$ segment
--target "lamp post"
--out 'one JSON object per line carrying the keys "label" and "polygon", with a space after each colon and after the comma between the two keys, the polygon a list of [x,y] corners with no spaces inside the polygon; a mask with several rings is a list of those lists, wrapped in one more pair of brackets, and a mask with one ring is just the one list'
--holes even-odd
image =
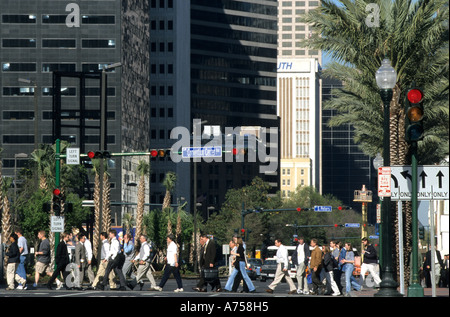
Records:
{"label": "lamp post", "polygon": [[[381,235],[383,263],[381,268],[382,280],[380,284],[380,290],[374,296],[387,297],[403,296],[397,290],[397,283],[394,279],[393,260],[393,223],[390,210],[391,206],[391,197],[383,197],[381,218],[383,225],[383,230]],[[380,89],[380,93],[383,103],[384,113],[383,136],[383,162],[386,167],[390,166],[390,104],[393,94],[393,90],[397,80],[397,74],[394,68],[391,66],[388,58],[384,58],[380,67],[375,74],[377,85]]]}
{"label": "lamp post", "polygon": [[[376,156],[373,161],[373,167],[374,167],[377,172],[378,170],[378,168],[383,166],[383,163],[384,161],[380,153],[377,153]],[[382,202],[382,198],[379,197],[378,199],[380,207],[380,209],[378,209],[378,205],[377,208],[377,219],[379,234],[381,234],[383,229],[382,228],[382,223],[378,223],[378,213],[381,209]],[[381,267],[383,264],[383,260],[382,255],[380,252],[379,259],[379,263]],[[382,239],[380,239],[379,244],[379,248],[382,249]]]}

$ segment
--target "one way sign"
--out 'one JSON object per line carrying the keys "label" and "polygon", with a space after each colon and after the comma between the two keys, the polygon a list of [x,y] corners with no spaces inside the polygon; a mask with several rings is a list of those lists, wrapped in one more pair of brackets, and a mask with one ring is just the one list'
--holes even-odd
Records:
{"label": "one way sign", "polygon": [[[449,166],[437,166],[433,165],[431,166],[418,166],[418,200],[449,200]],[[412,184],[412,171],[411,166],[391,166],[391,200],[411,200]]]}

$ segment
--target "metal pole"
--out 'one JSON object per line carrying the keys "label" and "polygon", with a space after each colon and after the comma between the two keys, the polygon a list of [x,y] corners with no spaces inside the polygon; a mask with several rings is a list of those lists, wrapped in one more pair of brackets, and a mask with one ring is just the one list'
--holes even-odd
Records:
{"label": "metal pole", "polygon": [[418,183],[417,170],[417,142],[412,142],[411,144],[412,156],[411,164],[412,168],[412,191],[411,195],[412,209],[412,254],[411,252],[412,260],[412,266],[411,270],[412,278],[412,282],[408,289],[407,297],[423,297],[424,293],[423,289],[419,282],[418,265],[418,209],[417,194],[418,190],[417,187]]}
{"label": "metal pole", "polygon": [[[430,232],[431,252],[430,250],[431,256],[431,277],[432,293],[432,297],[436,297],[436,292],[435,273],[435,256],[436,256],[435,252],[436,248],[435,243],[435,232],[434,209],[433,200],[431,200],[430,203]],[[432,197],[433,199],[433,188],[431,185],[431,189]]]}
{"label": "metal pole", "polygon": [[[399,199],[398,202],[398,221],[399,239],[398,243],[399,247],[399,258],[400,264],[399,262],[400,270],[400,292],[401,294],[405,294],[404,281],[404,262],[403,241],[403,227],[402,206],[402,201]],[[400,187],[398,190],[399,194],[399,198],[400,198]]]}
{"label": "metal pole", "polygon": [[[56,145],[55,162],[55,187],[59,189],[60,185],[60,140],[59,138],[55,140]],[[60,234],[59,232],[55,232],[55,255],[57,250],[57,249],[60,239]],[[56,213],[55,216],[60,216],[59,211],[57,215]],[[56,268],[56,264],[55,262],[55,266]]]}
{"label": "metal pole", "polygon": [[[393,259],[393,254],[392,249],[393,243],[392,239],[393,235],[393,231],[391,211],[391,197],[384,197],[382,207],[382,215],[383,229],[381,237],[383,245],[382,251],[383,257],[383,264],[381,269],[382,275],[382,279],[379,292],[374,295],[376,296],[385,297],[402,296],[397,290],[398,283],[394,280]],[[383,136],[383,162],[386,167],[390,166],[390,104],[393,94],[393,89],[384,89],[380,91],[383,102],[384,113]]]}

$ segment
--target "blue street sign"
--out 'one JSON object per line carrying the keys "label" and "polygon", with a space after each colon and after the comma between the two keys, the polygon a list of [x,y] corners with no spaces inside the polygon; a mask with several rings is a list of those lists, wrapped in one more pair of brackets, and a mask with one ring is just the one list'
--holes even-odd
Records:
{"label": "blue street sign", "polygon": [[222,147],[220,146],[215,146],[213,147],[183,147],[182,150],[182,157],[185,158],[191,158],[210,157],[221,157],[222,155]]}
{"label": "blue street sign", "polygon": [[332,212],[332,206],[314,206],[314,211],[317,212]]}
{"label": "blue street sign", "polygon": [[379,239],[379,236],[375,235],[371,235],[370,237],[369,235],[369,239]]}
{"label": "blue street sign", "polygon": [[360,223],[345,223],[345,227],[348,228],[358,228],[360,227]]}

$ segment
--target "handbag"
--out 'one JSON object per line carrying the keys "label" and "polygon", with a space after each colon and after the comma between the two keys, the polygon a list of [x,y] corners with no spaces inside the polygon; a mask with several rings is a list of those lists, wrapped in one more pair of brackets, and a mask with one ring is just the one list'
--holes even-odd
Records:
{"label": "handbag", "polygon": [[203,277],[206,282],[211,282],[217,279],[218,279],[219,275],[218,268],[206,268],[202,270]]}

